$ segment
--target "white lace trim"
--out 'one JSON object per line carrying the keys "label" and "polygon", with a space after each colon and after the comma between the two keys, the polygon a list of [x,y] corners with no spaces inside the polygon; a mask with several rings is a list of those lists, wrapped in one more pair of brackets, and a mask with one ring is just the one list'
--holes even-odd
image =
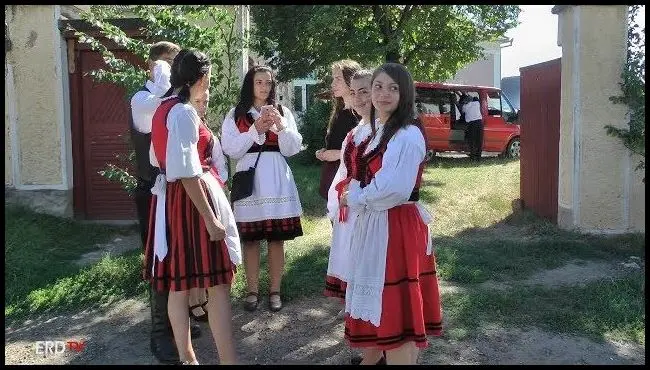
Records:
{"label": "white lace trim", "polygon": [[380,324],[382,309],[382,299],[384,280],[371,282],[358,282],[348,283],[346,290],[346,311],[352,318],[367,321],[378,327]]}
{"label": "white lace trim", "polygon": [[275,204],[290,203],[292,204],[297,202],[296,196],[287,196],[285,197],[272,197],[262,198],[248,199],[243,199],[236,201],[236,205],[240,207],[255,207],[266,204]]}

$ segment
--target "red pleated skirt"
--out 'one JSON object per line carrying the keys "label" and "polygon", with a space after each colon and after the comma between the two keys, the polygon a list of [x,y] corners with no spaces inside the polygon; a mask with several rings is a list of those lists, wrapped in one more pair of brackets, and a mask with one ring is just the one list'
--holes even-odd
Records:
{"label": "red pleated skirt", "polygon": [[338,278],[328,275],[326,277],[324,295],[330,297],[335,297],[345,299],[346,290],[345,292],[347,283],[343,281]]}
{"label": "red pleated skirt", "polygon": [[[156,260],[152,274],[153,254],[153,244],[155,232],[155,213],[157,201],[157,197],[153,195],[150,209],[149,230],[145,252],[143,279],[151,281],[153,288],[159,291],[182,291],[194,288],[205,288],[222,284],[231,284],[237,268],[231,261],[225,241],[210,241],[209,234],[202,217],[182,185],[181,181],[166,184],[166,213],[168,252],[163,261]],[[204,191],[209,194],[206,184],[201,180]],[[208,200],[213,210],[212,198],[208,196]]]}
{"label": "red pleated skirt", "polygon": [[395,349],[408,342],[415,342],[416,346],[422,348],[427,346],[427,335],[438,336],[442,334],[442,315],[439,288],[436,273],[435,255],[426,255],[428,228],[422,221],[415,204],[405,204],[388,210],[389,236],[387,250],[385,281],[382,296],[382,311],[379,328],[369,322],[345,316],[345,339],[351,347],[371,347],[383,350]]}

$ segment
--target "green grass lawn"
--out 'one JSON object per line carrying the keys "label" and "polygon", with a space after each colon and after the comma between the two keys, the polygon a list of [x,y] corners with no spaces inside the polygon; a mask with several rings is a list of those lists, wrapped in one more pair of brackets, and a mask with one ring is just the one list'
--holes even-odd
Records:
{"label": "green grass lawn", "polygon": [[82,254],[95,250],[98,243],[105,243],[117,235],[136,232],[135,227],[118,227],[94,224],[85,224],[44,214],[38,214],[20,206],[6,205],[5,211],[5,314],[7,318],[19,317],[31,313],[46,311],[51,309],[70,308],[97,302],[106,302],[133,294],[131,272],[137,265],[132,262],[140,258],[138,254],[130,257],[121,257],[105,260],[95,265],[82,269],[74,263]]}
{"label": "green grass lawn", "polygon": [[[512,214],[511,202],[519,196],[519,161],[488,158],[478,165],[463,158],[445,158],[437,157],[426,169],[421,199],[434,215],[433,233],[441,281],[466,287],[462,293],[443,293],[443,310],[450,323],[447,333],[459,337],[470,335],[483,325],[525,326],[532,325],[551,331],[586,335],[595,339],[612,338],[644,343],[645,300],[640,287],[644,279],[643,271],[615,281],[602,280],[581,287],[545,288],[526,288],[516,283],[540,271],[555,268],[574,260],[621,260],[633,255],[645,259],[645,234],[631,234],[612,237],[583,235],[559,229],[554,225],[527,212]],[[10,319],[50,310],[62,310],[110,302],[126,297],[145,297],[146,285],[140,279],[141,254],[137,250],[118,257],[109,257],[85,269],[76,268],[71,261],[121,230],[105,226],[86,225],[31,213],[23,209],[5,208],[6,317]],[[305,213],[302,219],[304,236],[286,243],[286,269],[282,290],[287,302],[297,298],[321,295],[327,266],[331,226],[325,216],[325,203],[318,194],[320,167],[302,165],[292,159],[291,164]],[[237,300],[245,294],[244,269],[240,266],[233,287],[233,300]],[[514,288],[508,291],[490,291],[478,285],[488,280],[509,282]],[[260,291],[263,295],[268,290],[266,250],[262,248]],[[27,235],[32,236],[26,244]]]}

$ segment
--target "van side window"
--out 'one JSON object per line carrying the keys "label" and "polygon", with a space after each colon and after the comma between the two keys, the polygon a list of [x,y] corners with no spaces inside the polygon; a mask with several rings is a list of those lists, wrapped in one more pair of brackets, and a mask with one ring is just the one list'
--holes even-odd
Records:
{"label": "van side window", "polygon": [[487,92],[488,97],[487,101],[488,111],[488,115],[493,116],[502,116],[502,109],[501,98],[499,93],[494,91]]}
{"label": "van side window", "polygon": [[432,114],[436,115],[443,114],[449,114],[451,110],[451,97],[448,91],[444,90],[417,88],[416,91],[416,108],[419,114]]}

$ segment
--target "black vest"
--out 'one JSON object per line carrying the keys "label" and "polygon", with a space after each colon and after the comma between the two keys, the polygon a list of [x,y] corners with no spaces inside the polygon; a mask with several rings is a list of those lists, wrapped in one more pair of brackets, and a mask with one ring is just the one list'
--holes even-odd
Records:
{"label": "black vest", "polygon": [[[131,139],[135,152],[136,168],[136,172],[135,176],[139,184],[144,183],[153,183],[159,171],[157,167],[151,166],[149,158],[149,151],[151,143],[151,133],[144,134],[136,130],[134,126],[134,121],[132,112],[131,110],[130,119],[130,125]],[[150,92],[145,85],[143,88],[138,91],[145,91]]]}

